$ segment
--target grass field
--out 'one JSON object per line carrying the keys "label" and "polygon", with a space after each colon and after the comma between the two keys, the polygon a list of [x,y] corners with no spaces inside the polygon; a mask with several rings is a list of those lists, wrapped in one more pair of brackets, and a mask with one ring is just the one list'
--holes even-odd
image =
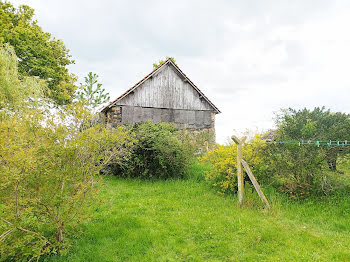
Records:
{"label": "grass field", "polygon": [[244,208],[239,208],[236,198],[218,195],[205,183],[194,179],[166,181],[152,181],[130,180],[105,176],[103,180],[104,186],[101,193],[101,198],[104,202],[96,211],[96,217],[85,226],[86,234],[75,240],[74,246],[67,255],[62,257],[52,256],[44,261],[241,261],[350,261],[350,198],[345,196],[336,196],[317,201],[313,200],[298,202],[292,202],[285,197],[271,191],[267,195],[273,207],[270,212],[264,212],[255,194],[249,193]]}

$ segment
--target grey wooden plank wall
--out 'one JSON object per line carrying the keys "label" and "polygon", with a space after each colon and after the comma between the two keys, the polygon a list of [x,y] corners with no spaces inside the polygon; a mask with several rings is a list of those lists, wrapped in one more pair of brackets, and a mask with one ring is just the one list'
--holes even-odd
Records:
{"label": "grey wooden plank wall", "polygon": [[204,110],[200,111],[188,110],[170,109],[162,108],[151,108],[128,106],[122,106],[122,124],[128,124],[132,125],[136,123],[145,121],[150,120],[156,123],[159,122],[172,122],[176,124],[179,128],[185,128],[202,129],[213,128],[214,124],[212,116],[213,112]]}
{"label": "grey wooden plank wall", "polygon": [[133,93],[131,93],[117,102],[117,105],[123,105],[145,107],[165,108],[180,109],[213,111],[213,109],[205,99],[201,98],[199,93],[187,82],[183,79],[172,65],[165,66],[165,67],[151,78],[145,81],[142,85],[135,89]]}

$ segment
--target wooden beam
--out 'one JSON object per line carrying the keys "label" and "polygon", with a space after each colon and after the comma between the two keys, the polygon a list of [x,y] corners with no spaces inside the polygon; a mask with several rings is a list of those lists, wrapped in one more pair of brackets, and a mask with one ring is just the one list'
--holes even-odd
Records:
{"label": "wooden beam", "polygon": [[262,201],[263,202],[265,203],[266,209],[270,209],[270,206],[268,201],[260,187],[260,186],[254,176],[246,161],[245,162],[242,158],[241,161],[241,162],[249,177],[253,185]]}
{"label": "wooden beam", "polygon": [[246,139],[246,137],[241,137],[243,138],[239,139],[235,136],[232,136],[231,138],[237,145],[237,175],[238,193],[238,199],[241,206],[243,204],[244,186],[244,179],[241,161],[242,161],[242,146],[244,143]]}

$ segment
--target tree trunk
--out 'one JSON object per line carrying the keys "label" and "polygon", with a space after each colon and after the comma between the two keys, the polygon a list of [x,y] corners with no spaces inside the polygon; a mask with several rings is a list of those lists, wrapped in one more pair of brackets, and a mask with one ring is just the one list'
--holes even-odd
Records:
{"label": "tree trunk", "polygon": [[333,171],[334,171],[338,170],[336,169],[337,165],[338,149],[336,148],[332,148],[334,149],[330,149],[326,154],[326,158],[328,165],[329,169]]}
{"label": "tree trunk", "polygon": [[56,232],[56,239],[59,243],[63,242],[63,222],[61,222],[60,221],[59,226]]}

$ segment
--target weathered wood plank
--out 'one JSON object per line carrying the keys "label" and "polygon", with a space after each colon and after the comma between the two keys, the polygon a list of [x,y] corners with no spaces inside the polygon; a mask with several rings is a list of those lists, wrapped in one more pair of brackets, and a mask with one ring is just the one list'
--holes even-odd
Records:
{"label": "weathered wood plank", "polygon": [[243,203],[244,187],[244,180],[242,166],[241,162],[242,160],[242,146],[244,143],[246,139],[246,137],[244,137],[240,139],[233,135],[231,138],[237,145],[237,175],[238,193],[238,197],[240,205],[244,204]]}
{"label": "weathered wood plank", "polygon": [[[211,128],[213,125],[213,123],[207,124],[208,121],[213,121],[211,117],[212,112],[208,111],[178,110],[180,109],[153,108],[127,106],[122,106],[121,122],[124,124],[128,123],[132,125],[133,124],[149,120],[153,122],[172,122],[179,126],[179,127],[186,128],[202,129]],[[114,118],[119,116],[113,115]]]}
{"label": "weathered wood plank", "polygon": [[270,206],[268,201],[260,187],[260,186],[254,176],[250,168],[247,163],[247,162],[242,159],[241,158],[241,162],[245,170],[253,185],[262,201],[263,202],[264,202],[267,209],[270,209]]}
{"label": "weathered wood plank", "polygon": [[117,102],[117,105],[140,106],[147,107],[181,109],[194,110],[203,110],[214,111],[207,101],[199,99],[199,94],[188,82],[184,82],[182,77],[177,74],[173,66],[165,66],[158,74],[153,76],[153,78],[146,80],[142,85],[135,89],[133,95],[129,95]]}

